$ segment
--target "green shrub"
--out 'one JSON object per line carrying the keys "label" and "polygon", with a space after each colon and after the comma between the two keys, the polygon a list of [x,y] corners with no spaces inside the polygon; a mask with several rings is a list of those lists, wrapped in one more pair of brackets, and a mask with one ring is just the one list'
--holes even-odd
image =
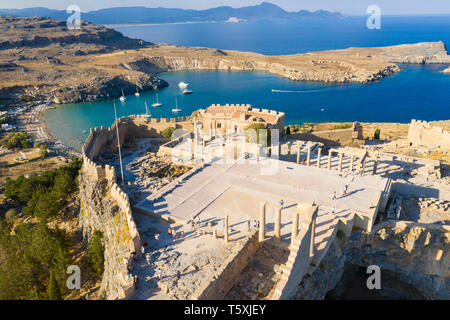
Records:
{"label": "green shrub", "polygon": [[88,247],[87,260],[88,258],[88,265],[93,275],[98,278],[102,277],[104,265],[104,251],[105,249],[103,243],[103,233],[98,230],[94,230],[93,234],[89,242]]}
{"label": "green shrub", "polygon": [[375,140],[379,140],[380,138],[380,129],[376,129],[374,135],[373,139]]}
{"label": "green shrub", "polygon": [[[271,145],[271,133],[270,128],[267,128],[265,124],[261,123],[253,123],[244,128],[244,133],[247,137],[247,141],[251,143],[256,143],[260,144],[264,146],[268,146]],[[256,136],[252,133],[255,133],[256,131]]]}
{"label": "green shrub", "polygon": [[13,208],[11,209],[9,209],[5,214],[5,218],[9,220],[13,219],[17,214],[16,210]]}
{"label": "green shrub", "polygon": [[172,137],[173,133],[175,130],[175,128],[173,127],[169,127],[165,129],[161,132],[161,135],[165,138],[166,138],[170,140]]}
{"label": "green shrub", "polygon": [[29,148],[33,146],[33,144],[26,132],[12,132],[4,136],[0,141],[0,145],[4,146],[6,148],[11,149],[16,148],[20,149]]}
{"label": "green shrub", "polygon": [[339,124],[341,125],[337,125],[333,126],[331,130],[335,130],[344,129],[351,128],[352,126],[352,124]]}

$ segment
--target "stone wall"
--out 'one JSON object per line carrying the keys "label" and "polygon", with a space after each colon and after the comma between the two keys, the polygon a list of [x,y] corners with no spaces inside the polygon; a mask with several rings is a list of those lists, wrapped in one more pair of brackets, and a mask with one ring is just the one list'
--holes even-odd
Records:
{"label": "stone wall", "polygon": [[449,235],[450,228],[447,226],[424,224],[402,221],[387,221],[375,226],[373,231],[369,233],[355,230],[350,237],[339,232],[319,266],[311,276],[305,275],[294,295],[294,299],[324,299],[327,292],[334,289],[339,284],[339,291],[345,290],[341,284],[345,263],[365,267],[372,265],[378,265],[382,271],[390,271],[397,275],[400,281],[404,282],[414,287],[428,299],[450,299],[450,273],[449,262],[450,256],[449,252],[450,239]]}
{"label": "stone wall", "polygon": [[433,126],[427,122],[424,121],[412,120],[409,128],[408,137],[408,141],[411,145],[416,146],[426,146],[432,148],[450,148],[450,132],[446,131],[441,128]]}
{"label": "stone wall", "polygon": [[105,250],[104,272],[100,291],[105,299],[125,299],[134,296],[135,280],[129,271],[135,257],[140,250],[140,236],[133,218],[130,202],[126,193],[122,191],[116,180],[116,173],[114,168],[108,165],[104,166],[99,165],[94,162],[95,157],[102,152],[112,152],[117,148],[116,125],[118,125],[121,145],[126,139],[127,129],[132,128],[127,120],[121,118],[110,128],[96,128],[92,130],[82,149],[83,161],[83,166],[80,176],[80,190],[81,210],[79,218],[79,224],[83,231],[84,239],[89,239],[94,230],[102,231],[104,236]]}
{"label": "stone wall", "polygon": [[399,275],[400,279],[416,288],[430,299],[450,299],[450,226],[424,224],[411,222],[390,220],[377,225],[371,233],[364,234],[359,238],[352,241],[346,250],[349,254],[349,261],[354,264],[362,266],[377,265],[383,270],[389,270]]}
{"label": "stone wall", "polygon": [[241,245],[237,246],[234,250],[234,253],[227,257],[227,258],[213,277],[211,281],[202,288],[199,289],[195,299],[202,300],[218,300],[223,299],[239,278],[239,276],[244,269],[253,258],[256,252],[259,248],[258,231],[256,230],[245,238]]}
{"label": "stone wall", "polygon": [[306,141],[320,142],[327,146],[336,146],[349,144],[357,140],[363,140],[362,131],[362,126],[358,123],[354,123],[352,127],[345,129],[331,130],[312,132],[293,134],[289,136],[290,139]]}

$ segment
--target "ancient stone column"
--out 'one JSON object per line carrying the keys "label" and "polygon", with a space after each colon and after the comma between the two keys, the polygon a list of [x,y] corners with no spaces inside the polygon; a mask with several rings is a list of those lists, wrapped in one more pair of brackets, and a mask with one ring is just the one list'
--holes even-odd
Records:
{"label": "ancient stone column", "polygon": [[293,215],[292,227],[291,240],[291,245],[292,245],[298,234],[299,216],[299,204],[297,204],[297,208],[294,210]]}
{"label": "ancient stone column", "polygon": [[310,257],[313,257],[315,253],[315,233],[316,223],[316,219],[314,216],[313,219],[311,227],[311,234],[310,251]]}
{"label": "ancient stone column", "polygon": [[317,164],[317,168],[320,168],[321,164],[321,154],[322,148],[319,148],[318,151]]}
{"label": "ancient stone column", "polygon": [[361,169],[360,174],[362,176],[365,170],[366,162],[366,160],[364,159],[361,165]]}
{"label": "ancient stone column", "polygon": [[237,142],[235,139],[233,142],[233,148],[234,160],[237,160],[238,155],[237,154]]}
{"label": "ancient stone column", "polygon": [[259,224],[259,242],[260,242],[264,241],[265,237],[265,229],[266,211],[266,202],[260,202],[260,215]]}
{"label": "ancient stone column", "polygon": [[216,239],[217,239],[217,231],[215,228],[213,231],[213,238]]}
{"label": "ancient stone column", "polygon": [[330,151],[329,149],[328,164],[328,170],[331,170],[332,153],[331,149]]}
{"label": "ancient stone column", "polygon": [[198,143],[198,134],[197,129],[198,131],[196,117],[194,117],[194,142],[196,146]]}
{"label": "ancient stone column", "polygon": [[310,166],[311,148],[312,147],[308,146],[307,153],[307,166]]}
{"label": "ancient stone column", "polygon": [[275,227],[274,231],[275,241],[278,245],[280,243],[281,235],[281,210],[282,210],[281,206],[275,209]]}
{"label": "ancient stone column", "polygon": [[374,160],[374,164],[373,168],[372,175],[376,175],[378,161],[376,160]]}
{"label": "ancient stone column", "polygon": [[301,145],[299,144],[297,144],[297,164],[299,164],[301,159]]}
{"label": "ancient stone column", "polygon": [[260,148],[261,148],[260,144],[257,144],[257,161],[259,161],[260,157]]}
{"label": "ancient stone column", "polygon": [[228,216],[229,215],[225,216],[225,224],[224,229],[225,227],[224,234],[224,239],[227,244],[229,241],[229,221]]}
{"label": "ancient stone column", "polygon": [[288,156],[287,161],[290,161],[291,159],[291,144],[289,141],[287,145],[288,149]]}
{"label": "ancient stone column", "polygon": [[339,154],[339,171],[342,171],[343,153],[341,151]]}
{"label": "ancient stone column", "polygon": [[350,172],[354,171],[353,170],[354,164],[354,159],[355,157],[353,153],[351,156],[350,168]]}

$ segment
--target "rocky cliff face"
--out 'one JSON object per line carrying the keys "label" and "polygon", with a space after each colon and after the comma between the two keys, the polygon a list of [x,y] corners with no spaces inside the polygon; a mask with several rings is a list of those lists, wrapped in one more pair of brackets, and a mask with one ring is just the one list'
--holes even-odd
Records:
{"label": "rocky cliff face", "polygon": [[83,231],[83,236],[86,241],[90,238],[94,230],[99,230],[103,232],[105,243],[105,255],[104,272],[100,291],[100,295],[107,299],[122,299],[131,297],[134,293],[134,281],[133,277],[128,277],[130,265],[129,260],[135,250],[130,234],[129,226],[126,218],[119,205],[111,196],[111,184],[105,179],[93,181],[89,179],[86,172],[82,171],[80,175],[80,192],[81,208],[79,218],[79,223],[80,227]]}
{"label": "rocky cliff face", "polygon": [[410,285],[416,289],[425,297],[429,299],[449,299],[450,295],[450,238],[448,226],[429,225],[401,222],[385,222],[376,227],[371,233],[354,232],[349,239],[341,239],[337,238],[322,261],[320,266],[311,277],[304,278],[294,298],[299,299],[323,299],[328,291],[332,289],[340,282],[345,263],[366,267],[370,265],[378,265],[382,271],[385,270],[397,275],[401,281]]}

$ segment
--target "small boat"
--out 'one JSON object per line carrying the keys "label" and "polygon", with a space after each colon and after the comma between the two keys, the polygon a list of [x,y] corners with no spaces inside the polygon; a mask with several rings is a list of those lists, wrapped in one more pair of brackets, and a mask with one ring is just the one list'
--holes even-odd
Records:
{"label": "small boat", "polygon": [[153,107],[157,107],[162,106],[162,103],[160,103],[158,98],[158,94],[156,91],[156,96],[157,100],[155,104],[154,102],[152,105]]}
{"label": "small boat", "polygon": [[188,89],[184,89],[183,92],[183,94],[192,94],[193,92],[193,91]]}
{"label": "small boat", "polygon": [[176,104],[176,108],[171,110],[173,111],[171,112],[177,113],[175,112],[179,112],[182,110],[178,108],[177,98],[176,100],[175,98]]}
{"label": "small boat", "polygon": [[122,96],[118,99],[123,102],[124,102],[126,98],[125,99],[124,93],[122,88]]}
{"label": "small boat", "polygon": [[149,113],[147,104],[145,101],[145,106],[146,112],[144,116],[147,120],[148,119],[151,118],[151,114]]}
{"label": "small boat", "polygon": [[190,85],[189,84],[182,82],[181,82],[178,84],[180,89],[188,89],[186,88]]}
{"label": "small boat", "polygon": [[84,134],[88,132],[85,130],[82,131],[83,135]]}
{"label": "small boat", "polygon": [[321,111],[324,112],[326,110],[322,108]]}
{"label": "small boat", "polygon": [[139,91],[138,93],[138,89],[136,86],[136,91],[135,96],[138,96],[136,97],[140,96]]}

